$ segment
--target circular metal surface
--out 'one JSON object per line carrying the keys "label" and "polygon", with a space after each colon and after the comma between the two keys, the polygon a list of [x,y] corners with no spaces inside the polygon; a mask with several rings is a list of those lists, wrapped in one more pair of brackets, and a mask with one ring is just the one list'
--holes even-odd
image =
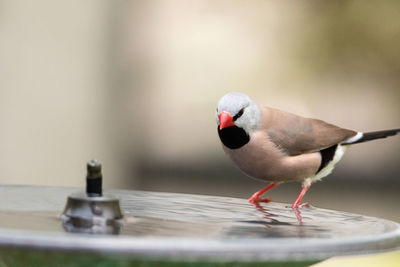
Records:
{"label": "circular metal surface", "polygon": [[124,215],[124,224],[117,235],[93,235],[82,233],[70,233],[64,228],[60,217],[68,196],[78,190],[73,188],[20,186],[0,186],[0,247],[22,247],[30,249],[44,249],[64,251],[80,251],[122,254],[137,257],[151,257],[166,258],[246,261],[251,260],[317,260],[337,255],[369,253],[400,248],[400,225],[394,222],[377,218],[330,210],[308,207],[292,210],[288,204],[271,203],[254,206],[243,199],[209,196],[121,190],[110,190],[106,192],[119,198]]}

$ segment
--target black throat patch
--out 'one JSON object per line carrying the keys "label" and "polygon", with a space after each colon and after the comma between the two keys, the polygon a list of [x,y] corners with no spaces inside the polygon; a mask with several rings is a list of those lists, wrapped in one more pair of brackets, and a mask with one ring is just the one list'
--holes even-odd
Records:
{"label": "black throat patch", "polygon": [[233,126],[225,128],[221,130],[220,130],[218,125],[218,132],[221,142],[227,147],[231,149],[237,149],[243,146],[249,142],[250,141],[250,137],[249,136],[243,129],[236,126]]}
{"label": "black throat patch", "polygon": [[329,162],[333,160],[336,150],[338,145],[337,144],[330,147],[324,149],[320,151],[319,151],[321,155],[321,163],[319,168],[317,172],[317,173],[321,171]]}

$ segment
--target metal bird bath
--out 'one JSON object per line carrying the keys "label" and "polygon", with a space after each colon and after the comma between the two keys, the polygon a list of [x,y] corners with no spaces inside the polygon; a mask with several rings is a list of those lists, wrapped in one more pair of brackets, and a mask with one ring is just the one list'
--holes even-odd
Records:
{"label": "metal bird bath", "polygon": [[117,265],[122,262],[151,262],[157,265],[161,262],[198,263],[232,263],[247,264],[251,262],[296,262],[304,265],[338,255],[359,254],[392,250],[400,247],[400,226],[396,222],[365,216],[311,207],[292,210],[289,204],[271,203],[254,206],[241,199],[211,196],[120,190],[110,190],[105,193],[119,197],[124,216],[122,226],[111,234],[70,233],[64,226],[60,215],[65,206],[67,196],[78,190],[74,188],[22,186],[3,186],[0,189],[0,260],[11,265],[17,263],[22,264],[33,261],[50,265],[61,261],[67,263],[83,261],[105,261]]}

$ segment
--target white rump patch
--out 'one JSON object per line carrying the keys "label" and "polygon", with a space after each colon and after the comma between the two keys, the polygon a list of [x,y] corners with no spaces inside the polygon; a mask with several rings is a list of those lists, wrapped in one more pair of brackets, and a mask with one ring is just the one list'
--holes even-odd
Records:
{"label": "white rump patch", "polygon": [[335,154],[332,160],[321,170],[313,177],[311,178],[312,182],[313,182],[317,181],[330,174],[334,168],[336,163],[338,163],[344,154],[347,148],[347,146],[343,146],[339,144],[335,152]]}
{"label": "white rump patch", "polygon": [[362,132],[358,132],[356,135],[350,138],[349,138],[342,142],[342,144],[350,144],[359,140],[363,137],[363,133]]}

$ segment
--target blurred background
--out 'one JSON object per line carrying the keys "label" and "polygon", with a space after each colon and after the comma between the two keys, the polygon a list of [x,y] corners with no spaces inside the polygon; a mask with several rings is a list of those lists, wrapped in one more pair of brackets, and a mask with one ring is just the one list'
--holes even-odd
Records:
{"label": "blurred background", "polygon": [[[97,158],[104,164],[105,188],[132,189],[218,195],[246,198],[266,184],[247,177],[236,168],[223,153],[216,131],[215,108],[220,97],[230,91],[242,91],[259,103],[305,116],[322,119],[340,126],[361,131],[370,131],[400,127],[400,2],[395,0],[382,1],[212,1],[156,0],[128,1],[115,0],[65,1],[41,0],[34,1],[0,0],[0,183],[69,186],[84,186],[86,160]],[[304,199],[315,206],[377,216],[400,221],[400,136],[351,147],[330,176],[313,186]],[[283,184],[269,194],[276,201],[292,203],[300,190],[300,183]]]}

